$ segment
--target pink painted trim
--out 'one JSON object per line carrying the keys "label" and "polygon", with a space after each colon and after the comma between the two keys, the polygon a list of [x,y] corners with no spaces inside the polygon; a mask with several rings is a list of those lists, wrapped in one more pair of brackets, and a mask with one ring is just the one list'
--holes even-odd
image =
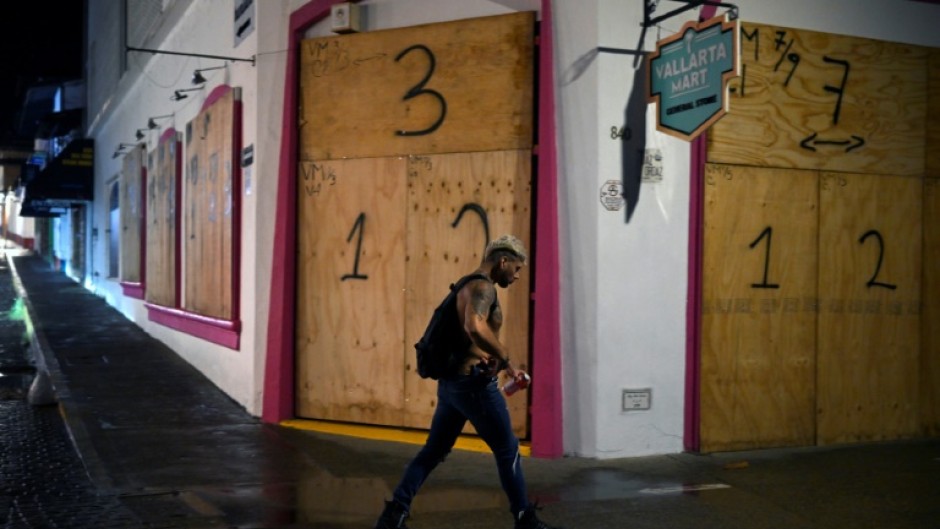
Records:
{"label": "pink painted trim", "polygon": [[233,150],[232,155],[232,242],[231,255],[232,261],[231,286],[232,320],[240,320],[241,234],[242,203],[241,194],[242,171],[241,164],[242,132],[242,115],[243,103],[239,97],[234,100],[233,117],[234,135],[232,145]]}
{"label": "pink painted trim", "polygon": [[[141,191],[140,196],[141,220],[139,228],[140,234],[140,277],[142,278],[141,285],[141,299],[144,299],[146,288],[146,277],[147,268],[146,264],[147,252],[147,232],[146,228],[148,222],[146,192],[147,188],[148,172],[145,162],[141,169]],[[146,160],[146,148],[142,147],[143,152],[142,161]]]}
{"label": "pink painted trim", "polygon": [[298,94],[299,48],[305,28],[328,16],[333,0],[312,0],[291,14],[289,22],[288,44],[282,124],[281,143],[273,251],[267,343],[267,354],[263,393],[262,420],[273,424],[294,416],[294,360],[293,341],[295,313],[296,235],[296,205],[293,194],[296,187],[297,133],[295,125]]}
{"label": "pink painted trim", "polygon": [[214,88],[206,98],[201,107],[200,112],[204,111],[222,97],[232,90],[232,87],[228,85],[219,85]]}
{"label": "pink painted trim", "polygon": [[707,148],[707,139],[703,134],[691,142],[690,195],[689,216],[687,308],[686,315],[686,363],[684,425],[684,450],[696,453],[700,448],[700,354],[701,332],[702,282],[704,231],[704,190],[703,186]]}
{"label": "pink painted trim", "polygon": [[145,295],[144,284],[139,282],[124,282],[120,282],[124,296],[139,299],[144,299]]}
{"label": "pink painted trim", "polygon": [[[683,443],[685,451],[696,452],[700,451],[700,380],[701,372],[700,361],[703,253],[704,243],[704,176],[707,157],[707,142],[706,135],[702,134],[690,143],[690,187],[687,300],[686,323],[686,363],[685,386],[684,427]],[[718,6],[706,5],[701,8],[699,20],[703,21],[714,17]]]}
{"label": "pink painted trim", "polygon": [[168,140],[177,133],[175,127],[171,127],[165,130],[161,135],[157,143],[162,143]]}
{"label": "pink painted trim", "polygon": [[239,349],[241,322],[219,319],[197,314],[176,308],[165,307],[149,303],[145,303],[148,313],[149,320],[167,327],[208,341],[235,350]]}
{"label": "pink painted trim", "polygon": [[175,246],[174,261],[175,282],[174,289],[174,307],[180,307],[182,302],[182,207],[182,189],[183,185],[182,160],[182,148],[181,135],[173,128],[171,128],[173,141],[176,143],[175,148],[176,157],[175,162],[175,183],[174,200],[175,205],[174,209],[175,223],[174,246]]}
{"label": "pink painted trim", "polygon": [[533,327],[533,377],[537,382],[532,385],[531,408],[531,447],[533,456],[548,458],[563,456],[562,374],[560,340],[560,285],[557,174],[557,154],[556,141],[552,11],[550,0],[542,0],[542,8],[539,41],[539,74],[537,186],[534,252]]}

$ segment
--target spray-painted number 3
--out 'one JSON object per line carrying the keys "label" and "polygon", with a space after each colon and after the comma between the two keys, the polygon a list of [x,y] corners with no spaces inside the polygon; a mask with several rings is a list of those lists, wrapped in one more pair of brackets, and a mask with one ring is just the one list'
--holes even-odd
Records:
{"label": "spray-painted number 3", "polygon": [[424,52],[430,62],[425,76],[422,80],[407,91],[401,100],[406,101],[422,95],[429,95],[437,99],[440,105],[440,113],[438,118],[430,127],[420,130],[399,130],[395,133],[400,136],[417,136],[430,134],[439,128],[444,121],[447,111],[447,104],[445,98],[438,92],[432,89],[424,88],[431,78],[434,72],[436,64],[436,60],[434,55],[428,47],[420,44],[416,44],[405,49],[396,56],[395,61],[398,62],[406,55],[413,51],[418,50]]}

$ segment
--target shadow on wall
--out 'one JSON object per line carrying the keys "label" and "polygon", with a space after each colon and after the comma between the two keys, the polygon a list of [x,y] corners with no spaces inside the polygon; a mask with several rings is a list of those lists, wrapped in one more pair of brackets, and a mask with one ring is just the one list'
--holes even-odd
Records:
{"label": "shadow on wall", "polygon": [[625,223],[629,223],[635,211],[640,197],[642,168],[644,161],[646,142],[647,91],[646,86],[647,69],[648,62],[645,54],[637,58],[633,85],[624,112],[624,120],[625,128],[624,135],[621,139],[621,147],[623,195],[626,202]]}
{"label": "shadow on wall", "polygon": [[622,195],[626,202],[625,215],[625,223],[629,223],[639,202],[641,185],[641,177],[646,145],[646,128],[647,103],[646,84],[647,52],[617,48],[599,47],[591,50],[574,61],[562,74],[561,81],[563,86],[570,84],[582,76],[600,53],[607,53],[633,56],[634,80],[624,111],[623,130],[620,138],[621,144],[622,176],[623,189]]}

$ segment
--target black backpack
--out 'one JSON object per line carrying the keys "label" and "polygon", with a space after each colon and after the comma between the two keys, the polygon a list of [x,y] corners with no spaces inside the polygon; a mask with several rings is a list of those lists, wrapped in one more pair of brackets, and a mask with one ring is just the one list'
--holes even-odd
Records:
{"label": "black backpack", "polygon": [[470,347],[471,342],[461,324],[456,308],[456,297],[460,290],[470,281],[478,279],[489,279],[485,275],[477,273],[466,276],[450,286],[450,292],[435,310],[421,339],[415,344],[417,363],[417,372],[423,378],[438,379],[449,374],[456,369],[455,363],[460,360],[459,356]]}

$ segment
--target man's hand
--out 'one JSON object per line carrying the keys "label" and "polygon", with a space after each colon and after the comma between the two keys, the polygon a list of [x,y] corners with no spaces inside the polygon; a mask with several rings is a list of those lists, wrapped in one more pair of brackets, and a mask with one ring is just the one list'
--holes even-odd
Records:
{"label": "man's hand", "polygon": [[517,372],[511,365],[511,363],[502,361],[494,356],[487,355],[484,359],[483,355],[479,355],[481,359],[479,365],[487,376],[495,376],[499,374],[499,372],[505,370],[510,377],[515,377]]}

